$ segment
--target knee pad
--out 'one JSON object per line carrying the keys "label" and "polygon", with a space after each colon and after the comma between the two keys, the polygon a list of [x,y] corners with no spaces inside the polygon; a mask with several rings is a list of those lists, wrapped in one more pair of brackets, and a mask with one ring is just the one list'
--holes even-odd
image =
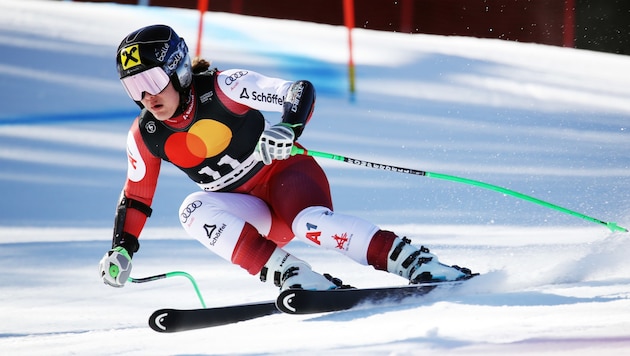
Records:
{"label": "knee pad", "polygon": [[337,251],[364,265],[367,265],[367,251],[370,242],[375,233],[379,230],[377,226],[365,220],[352,216],[336,213],[325,207],[310,207],[300,212],[293,221],[292,228],[297,237],[301,240],[311,245],[322,247],[326,249]]}

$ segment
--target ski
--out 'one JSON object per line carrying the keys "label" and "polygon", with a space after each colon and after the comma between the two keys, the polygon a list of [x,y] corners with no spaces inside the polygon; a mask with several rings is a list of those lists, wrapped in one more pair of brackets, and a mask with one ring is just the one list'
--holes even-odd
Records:
{"label": "ski", "polygon": [[162,333],[169,333],[206,328],[230,324],[280,313],[295,314],[306,314],[332,312],[347,310],[359,307],[363,305],[385,305],[398,303],[407,298],[425,295],[438,287],[454,286],[463,283],[463,281],[456,281],[452,282],[434,282],[402,286],[371,288],[352,288],[321,291],[316,291],[297,289],[289,289],[282,292],[275,301],[270,301],[210,308],[192,309],[163,309],[157,310],[149,317],[149,326],[155,331]]}
{"label": "ski", "polygon": [[263,302],[210,308],[192,309],[160,309],[153,312],[149,319],[149,326],[155,331],[163,333],[170,333],[198,329],[230,324],[274,314],[281,313],[277,308],[274,301]]}
{"label": "ski", "polygon": [[433,282],[401,286],[373,288],[353,288],[319,291],[296,289],[289,289],[281,292],[276,302],[278,309],[287,314],[303,314],[320,313],[340,311],[356,308],[362,305],[377,305],[397,303],[407,298],[421,296],[425,295],[432,291],[436,288],[442,286],[452,286],[461,284],[464,281],[456,281],[452,282]]}

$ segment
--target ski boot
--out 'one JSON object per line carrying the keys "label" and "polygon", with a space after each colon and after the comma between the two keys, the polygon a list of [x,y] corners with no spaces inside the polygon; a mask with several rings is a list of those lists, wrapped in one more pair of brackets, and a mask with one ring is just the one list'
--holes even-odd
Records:
{"label": "ski boot", "polygon": [[323,275],[313,271],[310,265],[290,254],[280,248],[276,248],[268,261],[262,269],[260,273],[260,279],[264,282],[269,279],[273,280],[273,283],[283,291],[290,288],[296,288],[308,290],[327,290],[341,288],[342,284],[340,280],[327,274]]}
{"label": "ski boot", "polygon": [[455,281],[468,279],[476,275],[471,272],[470,269],[457,266],[450,266],[440,263],[435,255],[430,253],[429,249],[422,246],[420,248],[410,245],[411,241],[404,237],[401,239],[397,237],[394,242],[388,256],[387,270],[402,277],[406,278],[413,284],[432,282]]}

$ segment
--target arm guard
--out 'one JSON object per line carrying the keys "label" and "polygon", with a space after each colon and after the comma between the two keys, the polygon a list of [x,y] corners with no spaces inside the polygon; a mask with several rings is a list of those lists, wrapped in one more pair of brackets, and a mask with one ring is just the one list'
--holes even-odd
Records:
{"label": "arm guard", "polygon": [[314,86],[308,81],[304,80],[300,80],[295,82],[289,87],[287,95],[283,105],[282,123],[288,124],[294,131],[296,140],[302,134],[304,127],[311,117],[314,107],[316,95]]}
{"label": "arm guard", "polygon": [[127,209],[132,208],[137,210],[150,217],[152,210],[149,206],[139,201],[133,199],[127,198],[123,192],[117,208],[114,224],[114,229],[112,243],[112,248],[120,246],[126,249],[131,258],[139,248],[139,244],[137,236],[135,236],[127,232],[123,231]]}

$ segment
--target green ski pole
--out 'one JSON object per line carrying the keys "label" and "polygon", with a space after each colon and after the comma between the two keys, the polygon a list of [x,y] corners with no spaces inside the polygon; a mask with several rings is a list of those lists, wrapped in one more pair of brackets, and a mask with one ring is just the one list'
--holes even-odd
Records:
{"label": "green ski pole", "polygon": [[182,276],[187,278],[191,283],[200,301],[203,308],[206,308],[206,305],[196,282],[193,277],[189,274],[185,272],[179,271],[172,271],[174,272],[169,272],[162,274],[141,278],[135,278],[129,277],[127,281],[134,283],[144,283],[172,277],[177,276]]}
{"label": "green ski pole", "polygon": [[498,192],[537,204],[545,207],[605,226],[613,232],[619,231],[628,233],[627,229],[613,222],[606,222],[586,215],[518,192],[494,185],[461,177],[407,168],[371,162],[334,154],[324,152],[309,150],[293,146],[291,155],[304,155],[329,159],[350,163],[355,165],[395,172],[423,176],[455,182],[466,184]]}

